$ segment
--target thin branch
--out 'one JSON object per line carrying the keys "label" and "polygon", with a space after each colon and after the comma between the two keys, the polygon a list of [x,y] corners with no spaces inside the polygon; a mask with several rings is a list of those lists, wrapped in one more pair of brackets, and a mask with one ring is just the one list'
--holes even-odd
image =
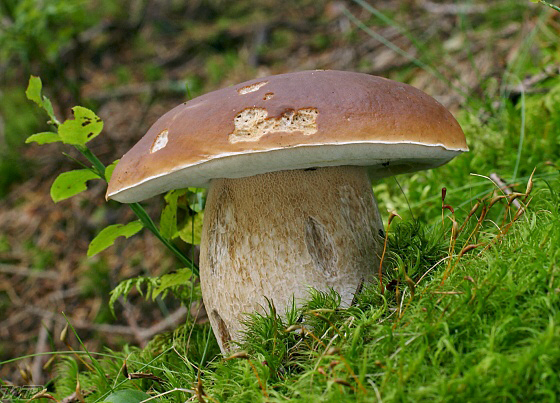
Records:
{"label": "thin branch", "polygon": [[[510,195],[514,192],[509,188],[514,185],[508,185],[497,173],[493,173],[489,176],[492,181],[496,183],[499,187],[506,195]],[[522,208],[520,203],[517,199],[514,199],[512,203],[518,209]]]}
{"label": "thin branch", "polygon": [[54,321],[50,318],[41,324],[35,351],[36,355],[33,360],[32,369],[32,377],[34,384],[41,385],[44,383],[43,368],[43,364],[47,356],[40,354],[48,351],[48,338],[49,334],[52,330]]}
{"label": "thin branch", "polygon": [[472,14],[483,13],[488,9],[487,5],[483,4],[442,4],[433,2],[428,0],[424,0],[422,3],[423,8],[427,11],[434,14],[448,14],[452,15],[465,14]]}
{"label": "thin branch", "polygon": [[151,339],[154,335],[163,331],[168,328],[176,326],[179,323],[184,320],[184,319],[187,314],[187,308],[183,306],[181,307],[161,321],[146,329],[142,329],[139,334],[142,337],[147,340]]}
{"label": "thin branch", "polygon": [[112,99],[124,98],[142,95],[167,94],[181,96],[185,96],[187,81],[171,80],[163,80],[152,83],[138,83],[123,85],[111,90],[100,91],[94,92],[88,95],[88,98],[103,102]]}
{"label": "thin branch", "polygon": [[508,90],[510,94],[519,95],[523,93],[536,93],[540,92],[543,93],[551,90],[550,89],[544,88],[535,88],[536,85],[550,78],[552,78],[560,74],[560,66],[554,65],[548,65],[540,72],[536,74],[530,76],[526,78],[514,86],[509,87]]}
{"label": "thin branch", "polygon": [[12,274],[17,275],[28,277],[32,277],[44,279],[56,280],[60,278],[60,273],[53,270],[42,271],[38,269],[28,268],[27,267],[0,263],[0,273]]}
{"label": "thin branch", "polygon": [[[187,308],[182,306],[173,313],[159,322],[148,328],[139,328],[135,330],[131,326],[102,324],[96,324],[77,319],[72,319],[72,325],[77,329],[91,330],[100,332],[136,336],[144,340],[148,340],[158,333],[175,326],[183,320],[187,313]],[[23,308],[29,313],[48,319],[54,320],[63,325],[66,325],[66,320],[60,315],[51,311],[34,306],[24,306]]]}

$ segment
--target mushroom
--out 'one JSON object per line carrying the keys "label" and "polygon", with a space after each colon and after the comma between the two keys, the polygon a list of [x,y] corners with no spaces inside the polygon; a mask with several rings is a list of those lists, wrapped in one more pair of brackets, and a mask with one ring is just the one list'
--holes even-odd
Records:
{"label": "mushroom", "polygon": [[161,117],[148,132],[117,164],[108,187],[107,197],[122,202],[136,202],[169,190],[188,187],[209,187],[201,237],[200,276],[203,299],[222,353],[241,337],[244,314],[263,310],[268,298],[281,314],[292,304],[305,298],[310,287],[324,291],[331,288],[340,293],[342,304],[348,306],[357,290],[376,275],[383,238],[382,223],[369,180],[440,166],[468,149],[463,132],[451,113],[431,97],[412,86],[361,73],[317,70],[277,75],[254,80],[209,93],[179,105]]}

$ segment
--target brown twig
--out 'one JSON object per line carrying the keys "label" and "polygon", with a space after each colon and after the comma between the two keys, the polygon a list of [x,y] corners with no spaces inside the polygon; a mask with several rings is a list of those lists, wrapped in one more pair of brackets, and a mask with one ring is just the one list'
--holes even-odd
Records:
{"label": "brown twig", "polygon": [[[72,319],[72,325],[77,329],[91,330],[115,334],[131,335],[133,336],[138,335],[139,338],[147,340],[154,336],[154,335],[174,326],[182,320],[187,313],[186,307],[179,307],[175,312],[149,328],[140,328],[136,332],[129,326],[90,323],[82,320]],[[61,324],[65,325],[66,321],[63,317],[56,313],[34,306],[23,306],[26,312],[48,319],[52,319]]]}
{"label": "brown twig", "polygon": [[148,94],[152,96],[155,94],[163,93],[184,96],[186,92],[186,81],[163,80],[152,83],[135,83],[121,86],[111,90],[99,91],[90,94],[87,96],[91,99],[102,102],[111,99],[123,98],[140,95],[144,95]]}
{"label": "brown twig", "polygon": [[[514,186],[513,185],[509,185],[496,173],[491,173],[489,177],[492,181],[496,183],[500,189],[501,190],[507,195],[512,195],[514,192],[510,188]],[[516,199],[515,198],[512,202],[512,203],[517,209],[521,208],[521,206],[520,202]]]}
{"label": "brown twig", "polygon": [[141,348],[145,347],[147,340],[140,336],[140,329],[134,314],[133,306],[126,300],[120,296],[119,301],[122,305],[124,309],[123,312],[124,316],[134,335],[136,340],[139,344]]}
{"label": "brown twig", "polygon": [[167,329],[175,326],[183,320],[187,314],[187,308],[182,306],[174,312],[159,322],[148,328],[144,329],[140,332],[141,337],[147,340],[151,339],[154,335],[163,331]]}
{"label": "brown twig", "polygon": [[0,263],[0,273],[11,274],[28,277],[33,277],[43,279],[56,280],[60,278],[60,273],[53,270],[47,270],[47,271],[20,266],[2,263]]}
{"label": "brown twig", "polygon": [[40,354],[48,351],[48,338],[49,334],[52,330],[54,322],[52,318],[50,318],[41,323],[41,324],[35,350],[36,356],[34,357],[31,371],[34,384],[40,385],[44,384],[43,368],[43,364],[46,358],[45,356]]}
{"label": "brown twig", "polygon": [[509,88],[509,93],[515,95],[525,93],[547,92],[547,88],[534,88],[536,84],[537,84],[549,78],[556,76],[560,73],[560,66],[556,65],[549,65],[544,68],[544,70],[537,74],[530,76],[526,78],[521,82],[517,85]]}
{"label": "brown twig", "polygon": [[433,2],[428,0],[424,0],[422,3],[423,8],[427,11],[434,14],[449,14],[453,15],[462,14],[468,14],[483,13],[488,9],[487,5],[483,4],[474,5],[472,4],[441,4]]}

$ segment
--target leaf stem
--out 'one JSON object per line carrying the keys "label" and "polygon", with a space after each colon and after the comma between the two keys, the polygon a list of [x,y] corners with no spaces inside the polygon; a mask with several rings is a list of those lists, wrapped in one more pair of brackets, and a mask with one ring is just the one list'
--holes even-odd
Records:
{"label": "leaf stem", "polygon": [[[146,228],[156,236],[179,260],[182,264],[191,269],[193,273],[197,276],[199,275],[199,271],[193,261],[186,256],[168,239],[162,236],[159,230],[151,218],[142,206],[138,203],[131,203],[129,206],[140,220],[145,228]],[[105,173],[106,167],[87,146],[76,146],[76,147],[88,161],[92,163],[93,167],[97,172],[96,172],[102,179],[106,181]]]}
{"label": "leaf stem", "polygon": [[178,259],[184,264],[191,269],[193,273],[197,276],[199,276],[199,271],[197,266],[187,257],[169,240],[162,236],[160,232],[151,218],[147,213],[143,207],[138,203],[129,204],[130,207],[141,221],[143,225],[155,235],[169,250],[173,252]]}
{"label": "leaf stem", "polygon": [[540,3],[545,5],[559,12],[560,12],[560,7],[557,6],[544,0],[539,0]]}
{"label": "leaf stem", "polygon": [[99,175],[103,180],[106,180],[105,175],[105,171],[106,167],[105,166],[90,149],[86,146],[80,146],[76,145],[76,147],[80,152],[88,161],[92,163],[93,166]]}

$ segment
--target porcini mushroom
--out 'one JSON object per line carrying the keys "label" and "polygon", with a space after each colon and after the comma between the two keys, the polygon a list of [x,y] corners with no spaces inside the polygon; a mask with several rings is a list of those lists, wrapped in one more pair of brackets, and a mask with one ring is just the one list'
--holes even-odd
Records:
{"label": "porcini mushroom", "polygon": [[264,309],[268,297],[282,314],[295,296],[297,301],[305,297],[310,286],[323,291],[332,288],[340,294],[343,304],[348,305],[362,282],[373,280],[379,263],[382,224],[370,183],[371,179],[440,166],[467,149],[464,134],[453,116],[439,103],[421,91],[408,85],[361,73],[317,70],[278,75],[257,79],[206,94],[176,107],[160,118],[140,141],[121,159],[114,172],[107,193],[107,197],[123,202],[135,202],[172,189],[192,186],[209,188],[201,238],[200,275],[204,303],[222,351],[226,351],[231,340],[239,340],[242,329],[240,322],[246,313]]}

